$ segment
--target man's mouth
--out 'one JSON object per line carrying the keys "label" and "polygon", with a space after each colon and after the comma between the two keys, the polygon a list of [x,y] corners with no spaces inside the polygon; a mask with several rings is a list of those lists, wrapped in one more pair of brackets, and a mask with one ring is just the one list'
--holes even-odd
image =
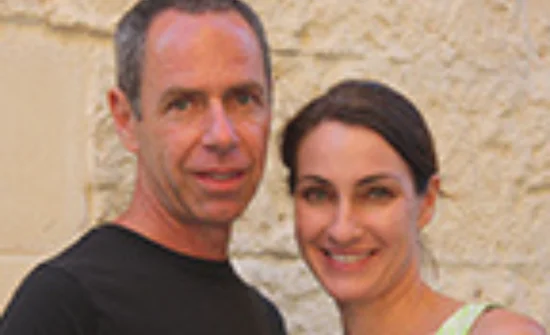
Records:
{"label": "man's mouth", "polygon": [[245,179],[246,173],[246,169],[233,169],[231,170],[220,170],[200,171],[195,173],[197,180],[202,186],[206,190],[218,193],[224,193],[228,192],[231,193],[241,188]]}
{"label": "man's mouth", "polygon": [[202,178],[207,178],[212,179],[218,181],[225,181],[241,177],[244,173],[245,172],[239,171],[232,171],[234,172],[230,172],[218,173],[212,172],[198,173],[198,176]]}

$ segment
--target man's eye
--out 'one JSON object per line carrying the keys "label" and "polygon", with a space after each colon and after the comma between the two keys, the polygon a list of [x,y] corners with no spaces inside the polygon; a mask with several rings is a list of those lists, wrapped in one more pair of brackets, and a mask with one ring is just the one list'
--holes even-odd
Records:
{"label": "man's eye", "polygon": [[184,111],[190,108],[191,106],[191,102],[188,100],[190,99],[177,99],[172,102],[169,107],[171,108],[169,109],[174,109],[182,111]]}
{"label": "man's eye", "polygon": [[237,94],[236,97],[237,102],[242,105],[246,105],[250,103],[252,100],[252,98],[250,94],[244,93],[242,94]]}

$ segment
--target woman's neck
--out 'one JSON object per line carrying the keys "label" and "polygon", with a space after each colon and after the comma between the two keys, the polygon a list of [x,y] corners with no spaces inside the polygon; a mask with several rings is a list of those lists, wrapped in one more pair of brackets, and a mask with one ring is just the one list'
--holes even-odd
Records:
{"label": "woman's neck", "polygon": [[398,334],[407,335],[422,335],[435,333],[440,325],[462,304],[433,290],[419,278],[410,278],[410,280],[405,280],[390,291],[370,300],[340,305],[341,316],[345,331],[345,335],[361,335],[365,334],[376,335]]}

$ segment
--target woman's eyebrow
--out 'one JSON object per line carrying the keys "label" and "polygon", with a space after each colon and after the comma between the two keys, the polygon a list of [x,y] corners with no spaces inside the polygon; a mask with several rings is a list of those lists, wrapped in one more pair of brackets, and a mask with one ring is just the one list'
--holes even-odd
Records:
{"label": "woman's eyebrow", "polygon": [[360,179],[356,184],[360,186],[371,184],[377,182],[381,180],[387,179],[398,180],[398,179],[395,175],[385,173],[381,173],[381,174],[370,175]]}
{"label": "woman's eyebrow", "polygon": [[330,182],[324,178],[321,177],[317,175],[302,175],[304,176],[300,176],[297,181],[298,183],[303,182],[309,182],[307,181],[313,182],[317,184],[328,185],[330,184]]}

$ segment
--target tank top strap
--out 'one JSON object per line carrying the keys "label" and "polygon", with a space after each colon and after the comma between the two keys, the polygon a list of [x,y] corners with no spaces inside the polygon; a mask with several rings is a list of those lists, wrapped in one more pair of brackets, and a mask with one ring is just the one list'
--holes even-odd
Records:
{"label": "tank top strap", "polygon": [[439,329],[436,335],[467,335],[475,322],[483,313],[491,309],[499,307],[498,305],[493,303],[473,303],[469,304],[466,304],[458,310],[450,317],[449,317]]}

